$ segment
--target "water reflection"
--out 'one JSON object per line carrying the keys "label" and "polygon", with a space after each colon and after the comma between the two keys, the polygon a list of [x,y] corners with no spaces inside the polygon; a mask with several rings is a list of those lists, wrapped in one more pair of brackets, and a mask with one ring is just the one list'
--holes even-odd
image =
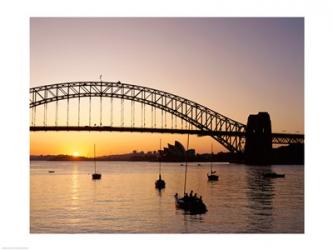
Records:
{"label": "water reflection", "polygon": [[155,189],[157,194],[158,194],[159,197],[163,196],[162,195],[163,192],[164,194],[164,189]]}
{"label": "water reflection", "polygon": [[77,210],[79,206],[79,187],[78,174],[79,176],[78,170],[78,166],[74,164],[71,177],[71,192],[70,190],[71,196],[71,205],[69,209],[72,210]]}
{"label": "water reflection", "polygon": [[[91,162],[31,162],[30,229],[32,233],[227,233],[250,232],[304,232],[303,166],[274,166],[273,171],[286,173],[287,179],[275,179],[263,178],[263,173],[271,170],[270,168],[230,164],[231,165],[216,164],[216,168],[221,178],[217,183],[208,183],[206,174],[209,169],[209,164],[191,168],[188,177],[188,191],[193,190],[203,197],[208,209],[208,213],[201,215],[185,215],[183,210],[176,210],[174,194],[183,190],[184,180],[184,168],[176,164],[166,164],[163,175],[169,186],[159,192],[153,185],[156,178],[156,163],[120,162],[99,162],[99,168],[103,174],[103,179],[97,182],[91,180]],[[47,169],[54,169],[57,173],[51,175],[47,173]]]}
{"label": "water reflection", "polygon": [[263,177],[264,173],[272,172],[271,166],[249,166],[247,169],[247,190],[246,194],[248,199],[248,203],[247,208],[248,217],[247,232],[268,232],[272,229],[273,219],[273,209],[274,189],[274,185],[271,179]]}
{"label": "water reflection", "polygon": [[184,219],[185,221],[189,221],[194,222],[192,221],[199,222],[204,222],[204,216],[199,214],[197,215],[185,214],[184,212]]}

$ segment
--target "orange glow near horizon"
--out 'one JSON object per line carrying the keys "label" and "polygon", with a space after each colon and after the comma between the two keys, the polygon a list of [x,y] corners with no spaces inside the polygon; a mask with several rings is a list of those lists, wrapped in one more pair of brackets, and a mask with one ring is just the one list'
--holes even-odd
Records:
{"label": "orange glow near horizon", "polygon": [[[30,132],[30,155],[52,155],[63,154],[75,156],[73,152],[78,152],[80,156],[89,157],[93,157],[94,144],[96,144],[96,156],[130,153],[134,150],[147,152],[150,151],[157,151],[159,148],[159,141],[162,140],[162,148],[174,143],[176,139],[184,145],[186,145],[187,135],[158,134],[140,133],[120,133],[82,132]],[[224,147],[208,136],[200,137],[194,135],[190,137],[190,148],[195,149],[197,153],[210,153],[211,142],[214,144],[214,153],[225,151]]]}
{"label": "orange glow near horizon", "polygon": [[[30,18],[30,87],[76,81],[100,81],[99,76],[103,74],[103,81],[123,82],[152,88],[168,92],[196,102],[238,122],[246,124],[248,115],[260,112],[269,112],[271,119],[273,132],[303,133],[304,129],[304,18]],[[159,140],[162,139],[162,148],[177,140],[186,146],[186,135],[168,134],[98,132],[30,132],[30,155],[62,154],[71,155],[76,151],[82,156],[93,157],[93,144],[96,144],[96,156],[128,153],[134,150],[147,152],[159,150]],[[69,119],[67,115],[66,100],[59,101],[57,121],[64,126],[68,121],[71,126],[87,126],[89,118],[88,98],[80,98],[80,109],[78,109],[78,99],[69,100]],[[103,116],[100,121],[99,97],[92,100],[91,106],[92,124],[110,124],[110,100],[106,98],[102,99]],[[209,153],[211,142],[214,147],[214,152],[227,151],[209,136],[199,137],[192,135],[190,139],[190,147],[201,153]],[[55,103],[49,103],[47,109],[47,125],[55,125]],[[120,116],[120,101],[114,100],[113,104],[114,126],[119,126]],[[42,127],[44,115],[42,104],[37,109],[37,121]],[[136,127],[141,125],[140,103],[135,107]],[[131,127],[131,104],[125,111],[125,124]],[[152,126],[147,107],[146,127]],[[80,120],[78,121],[78,111],[80,110]]]}

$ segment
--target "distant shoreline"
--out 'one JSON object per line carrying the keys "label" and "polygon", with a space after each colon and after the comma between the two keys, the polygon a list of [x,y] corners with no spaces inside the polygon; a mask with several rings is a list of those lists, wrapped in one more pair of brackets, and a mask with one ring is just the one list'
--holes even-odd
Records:
{"label": "distant shoreline", "polygon": [[[211,161],[207,160],[203,161],[197,160],[190,160],[187,162],[192,163],[198,163],[198,165],[201,163],[205,164],[213,162],[211,163],[233,164],[245,164],[250,166],[252,165],[247,164],[242,160],[232,160],[228,161],[220,160],[216,159]],[[30,159],[30,162],[42,161],[55,162],[91,162],[95,160],[92,158],[86,158],[84,159],[56,159],[58,160],[52,159]],[[157,160],[141,160],[121,159],[123,160],[117,159],[96,159],[97,162],[139,162],[156,163],[159,161]],[[294,161],[285,161],[281,162],[273,162],[268,165],[303,165],[304,167],[305,163],[304,162]],[[165,163],[178,163],[182,165],[186,163],[185,162],[180,160],[178,161],[163,161],[163,160],[160,162]]]}
{"label": "distant shoreline", "polygon": [[[143,151],[140,152],[134,151],[132,153],[113,155],[98,156],[94,159],[93,157],[76,156],[60,154],[58,155],[30,155],[30,161],[103,161],[112,161],[145,162],[157,162],[161,160],[161,162],[178,162],[180,163],[185,162],[185,154],[181,153],[172,155],[168,155],[162,154],[162,159],[160,155],[157,151],[144,153]],[[271,164],[290,165],[294,164],[297,165],[299,164],[304,165],[304,145],[291,145],[272,149]],[[243,154],[225,152],[221,152],[214,154],[196,154],[193,152],[187,156],[187,162],[224,162],[244,164],[246,162]]]}
{"label": "distant shoreline", "polygon": [[[30,156],[30,161],[81,161],[85,161],[87,162],[94,161],[94,158],[82,157],[75,157],[69,156],[65,158],[66,157],[48,156],[37,156],[39,157],[34,156]],[[159,160],[157,159],[129,159],[125,158],[121,159],[116,157],[113,159],[107,158],[103,156],[101,157],[96,157],[95,161],[115,161],[122,162],[120,161],[127,162],[159,162]],[[231,161],[224,161],[219,159],[209,160],[203,160],[191,159],[193,160],[188,160],[188,162],[219,162],[228,163]],[[175,162],[173,163],[180,162],[186,162],[183,160],[162,160],[160,161],[166,163],[171,162],[169,163]]]}
{"label": "distant shoreline", "polygon": [[[153,163],[157,163],[158,161],[135,160],[134,160],[95,160],[98,162],[140,162]],[[51,162],[89,162],[93,161],[93,159],[91,160],[30,160],[30,162],[46,161]],[[305,164],[301,162],[289,162],[277,163],[275,162],[268,165],[262,165],[262,167],[268,166],[281,165],[293,165],[297,166],[299,165],[304,166]],[[246,162],[233,161],[229,162],[223,161],[212,161],[212,163],[219,163],[224,165],[233,164],[243,164],[249,166],[253,166],[245,163]],[[191,164],[196,163],[197,165],[195,166],[202,166],[199,164],[206,164],[204,165],[210,164],[210,161],[190,161],[187,163]],[[160,161],[163,163],[177,163],[181,165],[182,166],[184,166],[185,162],[181,161]]]}

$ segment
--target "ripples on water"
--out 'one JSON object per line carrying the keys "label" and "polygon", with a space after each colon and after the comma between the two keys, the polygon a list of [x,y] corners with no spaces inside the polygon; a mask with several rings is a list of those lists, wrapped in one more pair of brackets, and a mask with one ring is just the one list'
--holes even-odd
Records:
{"label": "ripples on water", "polygon": [[[162,176],[166,183],[166,188],[159,193],[153,185],[158,176],[158,163],[136,162],[97,162],[97,168],[103,174],[101,181],[92,181],[90,175],[93,170],[93,162],[50,162],[32,161],[30,169],[30,233],[283,233],[287,232],[296,233],[304,233],[304,167],[299,165],[262,167],[233,164],[214,163],[214,168],[220,176],[219,182],[208,182],[206,174],[209,170],[209,163],[202,163],[199,167],[196,162],[189,165],[188,180],[188,191],[193,190],[202,196],[208,208],[208,213],[201,215],[186,215],[180,210],[175,210],[174,193],[183,193],[184,177],[184,167],[177,163],[164,163],[162,167]],[[263,172],[272,171],[286,174],[286,178],[280,179],[262,178]],[[54,169],[53,174],[47,172]]]}

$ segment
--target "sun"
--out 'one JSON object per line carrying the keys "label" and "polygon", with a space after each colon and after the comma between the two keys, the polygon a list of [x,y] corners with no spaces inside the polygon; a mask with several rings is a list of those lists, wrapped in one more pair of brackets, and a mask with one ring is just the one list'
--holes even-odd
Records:
{"label": "sun", "polygon": [[73,157],[77,157],[80,156],[79,152],[73,152],[72,155]]}

